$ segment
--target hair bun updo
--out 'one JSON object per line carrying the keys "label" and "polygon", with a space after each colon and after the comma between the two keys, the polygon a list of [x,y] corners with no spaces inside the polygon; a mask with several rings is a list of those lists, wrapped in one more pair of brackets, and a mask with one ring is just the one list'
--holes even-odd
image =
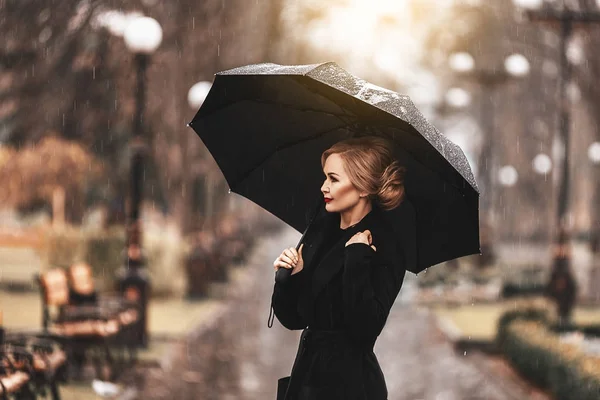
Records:
{"label": "hair bun updo", "polygon": [[400,165],[398,161],[394,161],[387,166],[381,175],[379,189],[375,196],[380,207],[385,210],[392,210],[400,205],[404,197],[404,177],[406,169]]}
{"label": "hair bun updo", "polygon": [[339,154],[343,161],[345,169],[353,185],[359,190],[369,194],[369,199],[376,202],[383,210],[389,211],[399,206],[403,200],[405,191],[404,186],[405,167],[401,166],[393,154],[393,147],[390,141],[381,137],[364,136],[347,139],[336,143],[322,154],[321,161],[322,168],[328,156],[332,154]]}

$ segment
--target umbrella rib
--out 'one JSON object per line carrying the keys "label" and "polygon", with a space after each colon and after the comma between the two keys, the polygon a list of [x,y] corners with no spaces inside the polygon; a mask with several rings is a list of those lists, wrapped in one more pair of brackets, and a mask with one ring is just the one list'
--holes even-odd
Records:
{"label": "umbrella rib", "polygon": [[[281,146],[277,146],[273,152],[269,154],[265,157],[247,172],[238,182],[242,182],[257,169],[262,165],[277,152],[304,142],[310,141],[322,136],[335,130],[347,127],[347,125],[340,125],[327,130],[320,132],[316,133],[308,137],[293,141]],[[234,190],[233,186],[231,189]]]}

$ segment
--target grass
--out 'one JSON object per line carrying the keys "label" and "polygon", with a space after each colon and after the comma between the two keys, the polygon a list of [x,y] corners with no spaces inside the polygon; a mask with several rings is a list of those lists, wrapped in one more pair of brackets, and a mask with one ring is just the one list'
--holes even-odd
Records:
{"label": "grass", "polygon": [[445,318],[455,325],[461,333],[461,337],[477,340],[493,340],[496,334],[496,324],[506,307],[499,303],[497,304],[479,304],[454,307],[434,306],[430,308],[438,318]]}
{"label": "grass", "polygon": [[[461,338],[469,338],[475,340],[493,341],[496,335],[497,323],[501,315],[507,310],[512,309],[515,301],[509,300],[496,303],[476,304],[451,307],[436,305],[429,308],[437,317],[449,320],[461,333]],[[573,319],[576,325],[581,326],[600,324],[600,309],[582,308],[576,307],[573,314]]]}
{"label": "grass", "polygon": [[596,308],[597,309],[591,308],[575,308],[573,316],[574,322],[575,320],[576,325],[581,326],[596,325],[600,325],[600,309]]}

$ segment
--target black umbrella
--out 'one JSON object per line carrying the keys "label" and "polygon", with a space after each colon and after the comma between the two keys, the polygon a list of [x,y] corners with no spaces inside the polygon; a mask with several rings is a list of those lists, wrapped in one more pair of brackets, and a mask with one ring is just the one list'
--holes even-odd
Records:
{"label": "black umbrella", "polygon": [[325,178],[320,163],[321,153],[335,143],[346,138],[369,135],[385,137],[394,143],[396,156],[406,168],[405,183],[405,201],[395,210],[389,212],[409,258],[408,270],[417,273],[433,265],[462,256],[479,253],[478,188],[464,153],[425,119],[408,97],[374,85],[352,75],[333,62],[315,65],[285,66],[273,64],[250,65],[218,73],[204,103],[190,124],[200,137],[218,164],[231,190],[253,201],[300,232],[304,232],[310,223],[307,212],[323,201],[320,188]]}

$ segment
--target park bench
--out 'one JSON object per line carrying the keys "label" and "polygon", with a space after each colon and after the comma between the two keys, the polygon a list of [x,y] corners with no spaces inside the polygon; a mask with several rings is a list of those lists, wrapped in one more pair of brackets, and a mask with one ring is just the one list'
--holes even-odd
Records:
{"label": "park bench", "polygon": [[0,399],[17,398],[34,399],[41,395],[45,398],[49,391],[52,400],[60,400],[57,382],[65,380],[66,355],[59,342],[47,338],[43,332],[25,332],[12,330],[7,331],[2,325],[0,310]]}
{"label": "park bench", "polygon": [[31,376],[26,370],[31,369],[32,361],[32,357],[29,353],[19,349],[12,349],[8,350],[3,348],[0,351],[0,399],[19,398],[36,398],[29,385]]}
{"label": "park bench", "polygon": [[65,371],[67,358],[65,352],[57,341],[42,337],[29,333],[15,332],[5,334],[0,350],[4,372],[9,372],[7,376],[9,385],[5,385],[6,394],[13,393],[15,398],[36,398],[40,396],[46,397],[49,391],[52,400],[60,400],[58,381],[65,381]]}
{"label": "park bench", "polygon": [[[81,372],[83,364],[91,351],[97,376],[100,380],[105,376],[104,369],[109,368],[109,380],[113,380],[127,362],[135,361],[135,350],[131,344],[131,327],[137,319],[137,308],[121,299],[101,299],[96,295],[91,269],[87,264],[80,263],[72,266],[66,271],[61,268],[54,268],[38,276],[38,280],[42,296],[42,326],[46,334],[60,341],[66,347],[68,363],[74,367],[76,372]],[[129,350],[129,360],[125,361],[125,350]],[[113,356],[114,349],[118,351],[118,357]]]}
{"label": "park bench", "polygon": [[[139,303],[120,297],[98,296],[92,270],[88,263],[75,263],[68,268],[69,292],[69,306],[65,309],[70,318],[83,318],[87,315],[98,315],[108,318],[116,319],[119,324],[118,340],[114,341],[113,345],[118,351],[117,358],[119,371],[128,364],[134,364],[136,357],[136,347],[135,324],[140,322]],[[129,357],[126,357],[127,352]]]}

